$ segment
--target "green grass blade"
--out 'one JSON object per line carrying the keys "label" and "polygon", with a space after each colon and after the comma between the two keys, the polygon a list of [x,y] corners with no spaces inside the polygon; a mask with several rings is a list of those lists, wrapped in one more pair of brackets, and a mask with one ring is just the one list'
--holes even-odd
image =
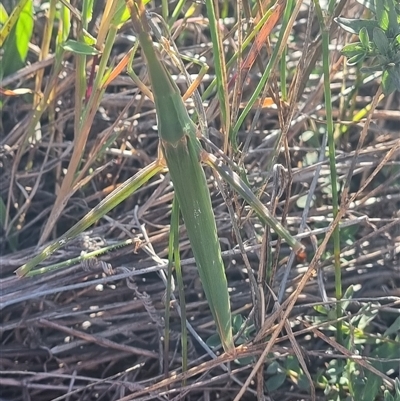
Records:
{"label": "green grass blade", "polygon": [[78,264],[100,256],[115,249],[134,244],[133,239],[128,239],[102,248],[91,252],[81,254],[80,256],[63,261],[55,264],[32,270],[26,274],[26,277],[31,277],[47,273],[63,268]]}
{"label": "green grass blade", "polygon": [[[221,112],[221,121],[224,132],[227,136],[227,128],[229,131],[230,112],[228,95],[227,90],[227,79],[225,58],[222,46],[222,40],[219,31],[218,23],[219,15],[218,16],[215,9],[219,3],[212,0],[206,0],[206,6],[210,32],[211,36],[215,67],[215,71],[217,82],[217,90]],[[226,150],[227,142],[224,140],[224,150]]]}
{"label": "green grass blade", "polygon": [[12,30],[16,23],[17,23],[20,16],[29,0],[20,0],[0,30],[0,47],[2,47],[4,43],[4,42]]}
{"label": "green grass blade", "polygon": [[185,4],[185,0],[179,0],[176,5],[172,13],[171,17],[168,22],[168,24],[171,28],[178,18]]}
{"label": "green grass blade", "polygon": [[[332,195],[332,203],[333,219],[337,217],[339,210],[339,198],[337,185],[338,177],[336,166],[336,155],[334,135],[333,113],[332,109],[330,71],[331,65],[330,61],[329,40],[329,28],[326,24],[319,1],[314,1],[317,16],[321,27],[323,62],[324,86],[324,91],[326,114],[326,126],[328,138],[328,150]],[[343,344],[343,323],[341,319],[343,314],[341,302],[342,295],[342,278],[340,254],[340,229],[339,224],[334,227],[333,237],[334,255],[335,285],[335,294],[337,301],[336,307],[337,325],[336,338],[339,344]],[[330,9],[333,8],[332,1],[329,1]]]}
{"label": "green grass blade", "polygon": [[152,177],[165,167],[157,161],[152,163],[125,182],[111,193],[77,223],[55,242],[45,248],[42,252],[25,264],[16,270],[16,274],[21,277],[27,275],[31,269],[35,267],[57,250],[66,244],[97,221],[108,212],[118,205]]}
{"label": "green grass blade", "polygon": [[277,42],[274,46],[274,50],[263,73],[261,78],[251,97],[247,103],[245,108],[239,116],[235,124],[230,133],[230,141],[235,147],[238,132],[249,112],[251,111],[261,92],[268,83],[271,73],[274,69],[276,64],[285,48],[290,31],[301,6],[302,2],[298,0],[295,4],[294,9],[286,8],[284,18],[286,18],[285,14],[290,14],[289,20],[285,28],[280,31]]}
{"label": "green grass blade", "polygon": [[[48,238],[65,206],[74,192],[72,188],[76,185],[75,179],[81,165],[82,157],[83,153],[94,118],[106,88],[104,84],[109,74],[110,70],[108,66],[110,56],[117,32],[123,18],[124,4],[123,0],[107,0],[105,12],[101,21],[96,43],[96,48],[101,48],[102,52],[96,72],[93,84],[86,84],[85,74],[86,56],[81,54],[76,54],[77,69],[76,72],[75,105],[76,116],[74,124],[75,134],[73,151],[68,165],[67,172],[63,179],[50,215],[45,225],[39,240],[39,245],[42,245]],[[83,31],[79,31],[78,39],[84,42],[84,36]],[[36,128],[36,124],[31,124],[32,133]],[[87,99],[83,102],[82,97],[85,92]],[[84,11],[87,15],[88,10]]]}
{"label": "green grass blade", "polygon": [[225,166],[212,155],[207,155],[204,162],[217,171],[225,181],[226,181],[243,197],[256,212],[264,223],[270,225],[279,236],[285,239],[288,244],[297,252],[303,251],[304,246],[290,234],[288,230],[279,222],[261,202],[237,174]]}

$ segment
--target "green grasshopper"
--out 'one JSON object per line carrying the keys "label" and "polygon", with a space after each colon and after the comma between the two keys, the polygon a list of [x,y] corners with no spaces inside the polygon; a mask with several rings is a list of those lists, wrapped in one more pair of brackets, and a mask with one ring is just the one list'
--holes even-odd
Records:
{"label": "green grasshopper", "polygon": [[295,251],[301,251],[303,247],[270,213],[236,173],[232,171],[214,156],[205,151],[198,137],[198,128],[189,116],[179,90],[156,51],[150,35],[151,31],[143,4],[141,0],[126,0],[136,34],[146,60],[156,108],[161,153],[159,158],[123,184],[109,195],[57,241],[45,248],[42,252],[16,271],[19,276],[23,276],[63,245],[90,226],[101,217],[129,196],[152,177],[167,167],[173,183],[175,194],[187,231],[204,291],[212,313],[224,350],[233,353],[235,348],[232,333],[231,313],[228,288],[211,200],[202,164],[209,165],[241,195],[255,210],[263,222],[270,225],[278,235],[284,238]]}

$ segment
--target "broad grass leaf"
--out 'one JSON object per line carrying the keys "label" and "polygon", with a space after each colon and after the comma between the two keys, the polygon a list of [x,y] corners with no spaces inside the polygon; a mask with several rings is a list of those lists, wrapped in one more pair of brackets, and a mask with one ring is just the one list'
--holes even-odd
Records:
{"label": "broad grass leaf", "polygon": [[66,6],[62,5],[61,4],[60,17],[60,22],[62,25],[62,29],[59,29],[57,36],[57,43],[60,44],[66,42],[70,33],[71,25],[71,12]]}
{"label": "broad grass leaf", "polygon": [[92,20],[94,0],[85,0],[83,3],[82,18],[83,16],[84,21],[89,22]]}
{"label": "broad grass leaf", "polygon": [[6,211],[7,209],[5,204],[2,198],[0,196],[0,225],[3,229],[6,218]]}
{"label": "broad grass leaf", "polygon": [[6,10],[2,3],[0,5],[1,23],[2,25],[0,31],[0,48],[2,47],[18,20],[20,15],[28,1],[29,0],[20,0],[13,10],[9,16],[8,15]]}
{"label": "broad grass leaf", "polygon": [[8,76],[24,66],[28,52],[30,39],[32,35],[34,23],[33,14],[33,0],[28,0],[20,12],[17,20],[6,40],[4,44],[4,51],[1,64],[0,62],[0,76]]}
{"label": "broad grass leaf", "polygon": [[34,23],[33,12],[33,0],[28,0],[20,15],[17,23],[15,27],[16,43],[16,47],[17,53],[22,63],[25,62],[29,47],[29,43],[32,35]]}
{"label": "broad grass leaf", "polygon": [[[6,205],[2,198],[0,196],[0,227],[1,229],[5,227],[5,223],[7,215],[7,210]],[[15,252],[18,248],[18,237],[17,235],[13,235],[16,231],[13,227],[10,234],[7,239],[10,247]]]}

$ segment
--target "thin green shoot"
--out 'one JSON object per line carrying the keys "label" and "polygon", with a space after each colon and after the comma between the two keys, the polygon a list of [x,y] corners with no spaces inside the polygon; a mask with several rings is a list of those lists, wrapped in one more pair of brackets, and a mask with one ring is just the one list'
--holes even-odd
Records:
{"label": "thin green shoot", "polygon": [[[317,16],[319,21],[322,33],[322,44],[324,87],[326,118],[326,124],[328,143],[328,149],[330,173],[332,192],[332,200],[333,218],[336,219],[339,211],[339,200],[337,184],[338,178],[336,167],[336,156],[332,107],[330,75],[329,28],[326,24],[319,1],[315,0],[314,2]],[[335,284],[335,296],[337,300],[336,308],[337,324],[336,338],[339,344],[343,344],[343,324],[341,318],[343,314],[341,303],[342,295],[341,260],[340,262],[340,228],[338,223],[334,228],[333,234],[334,256]]]}
{"label": "thin green shoot", "polygon": [[270,59],[257,86],[243,111],[239,116],[235,124],[230,133],[230,142],[235,145],[238,132],[249,112],[251,111],[261,92],[268,83],[271,73],[274,69],[286,45],[291,30],[301,6],[301,2],[296,2],[293,10],[287,9],[284,11],[290,13],[290,17],[286,26],[281,31]]}
{"label": "thin green shoot", "polygon": [[135,244],[135,241],[132,239],[126,239],[128,240],[121,241],[91,252],[84,253],[78,257],[72,258],[62,262],[54,264],[41,268],[32,270],[27,273],[25,277],[33,277],[39,275],[44,274],[63,268],[82,263],[91,259],[95,258],[119,248]]}

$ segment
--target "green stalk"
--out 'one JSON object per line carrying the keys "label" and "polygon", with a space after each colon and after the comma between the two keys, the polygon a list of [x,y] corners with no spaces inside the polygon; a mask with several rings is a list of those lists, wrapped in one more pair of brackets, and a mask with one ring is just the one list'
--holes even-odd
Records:
{"label": "green stalk", "polygon": [[[287,44],[283,48],[280,61],[280,75],[281,97],[283,101],[287,101],[288,96],[287,91],[287,64],[286,60],[287,52]],[[285,27],[289,23],[290,15],[292,13],[288,12],[293,8],[293,0],[288,0],[285,8],[289,11],[284,13],[282,20],[282,26]]]}
{"label": "green stalk", "polygon": [[[330,174],[332,191],[332,199],[333,219],[335,219],[339,211],[339,201],[337,185],[337,176],[335,152],[334,129],[332,110],[332,104],[330,82],[329,38],[329,27],[326,26],[325,20],[318,0],[314,0],[316,13],[321,27],[321,31],[323,59],[324,88],[326,117],[326,125],[328,140]],[[334,228],[333,235],[334,257],[335,283],[335,295],[337,300],[336,309],[336,314],[337,320],[336,327],[337,329],[336,338],[339,344],[343,344],[342,327],[342,320],[341,318],[343,314],[341,301],[342,297],[342,284],[340,258],[340,229],[338,223]],[[329,5],[332,9],[332,0]]]}
{"label": "green stalk", "polygon": [[168,20],[169,12],[168,5],[168,1],[166,0],[161,0],[161,5],[162,9],[161,13],[162,17],[166,22]]}
{"label": "green stalk", "polygon": [[32,270],[26,274],[26,277],[33,277],[39,275],[45,274],[59,269],[79,264],[83,262],[102,255],[106,253],[125,246],[132,245],[134,240],[130,239],[122,241],[116,243],[88,253],[84,253],[77,257],[38,269]]}
{"label": "green stalk", "polygon": [[146,59],[156,107],[161,148],[167,164],[181,211],[205,293],[225,352],[232,352],[234,348],[231,321],[231,313],[228,288],[210,195],[201,162],[202,147],[196,136],[196,126],[189,117],[177,86],[161,61],[157,56],[150,35],[143,4],[140,0],[134,4],[132,0],[127,0],[127,5],[130,10],[134,27]]}
{"label": "green stalk", "polygon": [[287,54],[287,47],[285,47],[282,53],[281,59],[280,62],[280,79],[281,93],[282,101],[287,101],[288,98],[287,93],[287,64],[286,60]]}
{"label": "green stalk", "polygon": [[[214,5],[214,3],[217,8],[219,3],[212,0],[205,0],[208,19],[214,57],[216,80],[217,78],[217,91],[221,113],[221,120],[224,133],[228,133],[225,130],[229,129],[230,113],[229,102],[227,90],[227,79],[225,58],[222,46],[222,41],[218,26],[218,21],[219,15],[217,15]],[[224,151],[228,142],[224,141]]]}
{"label": "green stalk", "polygon": [[[51,212],[39,240],[38,244],[41,245],[47,240],[65,206],[74,192],[73,188],[75,183],[76,174],[80,166],[83,153],[92,124],[95,115],[106,87],[103,85],[106,80],[109,73],[108,62],[118,29],[120,23],[123,15],[123,0],[118,0],[114,2],[111,0],[106,1],[110,5],[109,14],[99,32],[96,45],[99,47],[104,46],[94,82],[92,92],[85,106],[82,111],[77,105],[82,104],[77,92],[75,101],[76,116],[74,124],[75,131],[74,146],[67,170]],[[82,81],[85,75],[84,66],[84,56],[77,55],[76,91],[82,94],[86,84]]]}
{"label": "green stalk", "polygon": [[[251,97],[247,103],[245,108],[239,116],[235,124],[230,133],[230,141],[233,146],[236,146],[237,138],[237,134],[244,121],[248,114],[252,109],[254,104],[257,100],[261,92],[265,87],[267,85],[272,72],[278,60],[286,46],[291,29],[301,6],[302,2],[298,1],[295,5],[294,9],[289,8],[285,8],[284,19],[288,21],[286,26],[280,32],[277,42],[274,47],[274,50],[263,73],[261,78]],[[289,18],[286,17],[289,13]]]}
{"label": "green stalk", "polygon": [[[185,3],[185,0],[179,0],[175,8],[172,13],[171,17],[168,21],[168,26],[171,28],[178,18],[180,13],[182,10]],[[164,20],[167,20],[165,17]]]}
{"label": "green stalk", "polygon": [[[262,27],[271,15],[271,10],[268,10],[263,16],[257,24],[253,27],[251,31],[242,43],[240,51],[236,51],[230,59],[226,64],[226,69],[227,71],[231,68],[238,58],[239,54],[243,53],[246,48],[250,45],[255,37],[261,29]],[[217,84],[217,77],[215,77],[210,83],[203,93],[202,98],[207,99],[214,91]]]}

